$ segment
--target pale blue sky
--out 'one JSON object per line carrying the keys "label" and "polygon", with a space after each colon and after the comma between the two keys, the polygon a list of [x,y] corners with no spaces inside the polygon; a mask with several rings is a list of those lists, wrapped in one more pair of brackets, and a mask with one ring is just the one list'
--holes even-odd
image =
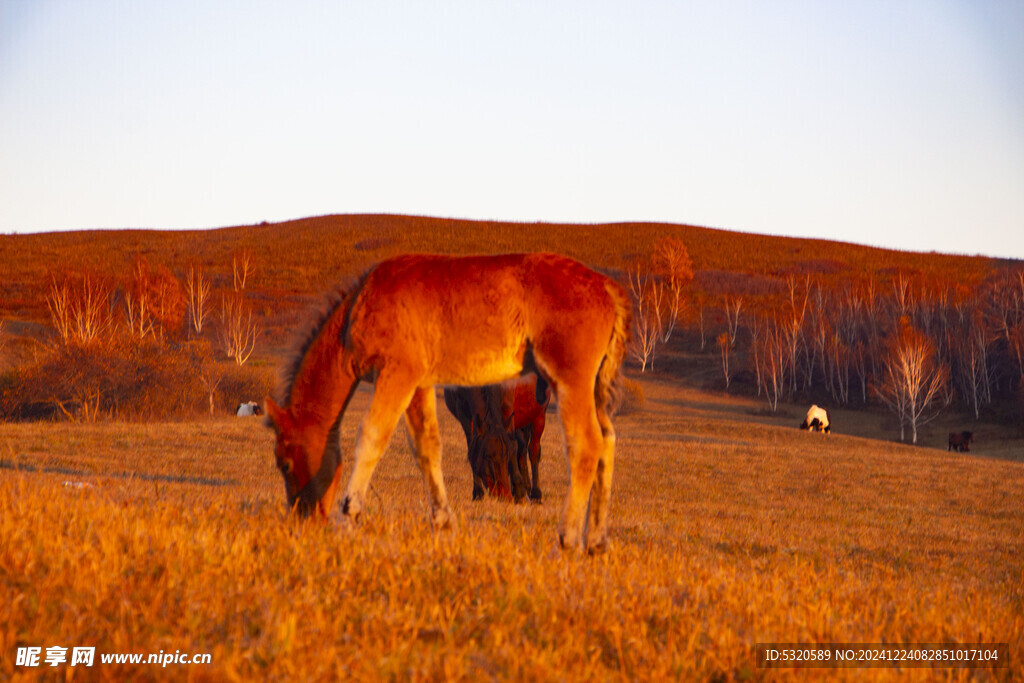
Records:
{"label": "pale blue sky", "polygon": [[388,212],[467,218],[560,222],[667,221],[783,235],[820,237],[896,248],[1024,258],[1024,2],[861,0],[654,2],[387,2],[56,1],[0,0],[0,232],[107,227],[206,228],[336,213]]}

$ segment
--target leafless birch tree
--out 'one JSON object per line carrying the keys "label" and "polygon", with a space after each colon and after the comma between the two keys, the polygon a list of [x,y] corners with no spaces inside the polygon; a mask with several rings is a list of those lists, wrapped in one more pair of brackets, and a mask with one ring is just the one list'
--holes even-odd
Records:
{"label": "leafless birch tree", "polygon": [[54,327],[62,344],[66,345],[70,343],[85,345],[101,340],[104,334],[109,331],[111,323],[110,306],[110,290],[100,277],[85,274],[77,282],[71,283],[67,278],[60,281],[53,277],[47,300],[48,307]]}
{"label": "leafless birch tree", "polygon": [[740,322],[741,310],[743,306],[743,297],[740,295],[725,295],[723,302],[723,307],[725,312],[728,330],[730,344],[735,344]]}
{"label": "leafless birch tree", "polygon": [[731,377],[729,363],[732,347],[729,336],[726,332],[722,332],[717,339],[725,382],[725,387],[728,391]]}
{"label": "leafless birch tree", "polygon": [[917,443],[918,427],[934,419],[940,410],[948,404],[951,398],[949,390],[948,370],[936,364],[934,348],[930,340],[904,320],[900,320],[900,329],[890,342],[887,353],[882,360],[881,375],[877,380],[875,389],[879,399],[898,417],[900,424],[900,440],[905,441],[905,428],[910,427],[913,444]]}
{"label": "leafless birch tree", "polygon": [[639,262],[629,272],[630,286],[634,305],[633,330],[629,348],[630,355],[640,363],[642,372],[645,372],[649,364],[653,367],[654,352],[661,333],[661,321],[659,309],[663,294],[663,288]]}
{"label": "leafless birch tree", "polygon": [[662,324],[662,342],[668,342],[682,313],[685,292],[693,278],[693,266],[687,250],[681,239],[674,237],[664,237],[657,241],[654,248],[653,263],[656,274],[660,277],[664,288],[661,316]]}
{"label": "leafless birch tree", "polygon": [[776,319],[766,319],[757,340],[758,348],[755,357],[760,369],[758,375],[763,385],[766,399],[772,412],[776,412],[780,396],[784,393],[786,384],[785,371],[785,358],[786,352],[785,333]]}
{"label": "leafless birch tree", "polygon": [[220,315],[222,328],[221,333],[222,345],[226,354],[239,365],[243,365],[253,353],[260,330],[258,324],[253,318],[251,310],[240,296],[227,296],[222,298]]}
{"label": "leafless birch tree", "polygon": [[241,250],[233,255],[232,265],[233,273],[233,288],[235,292],[242,292],[245,290],[248,277],[252,275],[254,270],[251,253],[247,250]]}
{"label": "leafless birch tree", "polygon": [[210,297],[210,281],[203,276],[201,269],[190,267],[186,281],[186,300],[188,315],[191,327],[196,335],[201,335],[204,323],[209,312],[207,304]]}

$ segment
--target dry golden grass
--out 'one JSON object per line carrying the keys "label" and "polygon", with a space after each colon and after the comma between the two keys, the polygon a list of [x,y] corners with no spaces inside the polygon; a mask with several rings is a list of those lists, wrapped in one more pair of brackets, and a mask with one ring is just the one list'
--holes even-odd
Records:
{"label": "dry golden grass", "polygon": [[[643,379],[644,410],[620,418],[609,554],[591,559],[556,551],[556,527],[567,482],[559,425],[553,419],[544,439],[543,505],[473,502],[462,434],[448,413],[441,414],[447,482],[458,518],[457,531],[432,535],[424,489],[400,427],[373,480],[370,508],[358,530],[284,521],[283,487],[271,463],[272,435],[255,420],[236,419],[192,424],[0,425],[0,679],[53,674],[13,666],[17,646],[95,646],[98,652],[211,652],[212,665],[58,668],[80,679],[317,680],[592,680],[793,679],[793,671],[755,668],[756,642],[1009,642],[1017,668],[1024,649],[1024,464],[840,435],[826,437],[798,432],[790,419],[755,416],[761,405]],[[1019,679],[1018,670],[822,669],[799,676],[847,680]],[[343,451],[348,454],[369,391],[359,391],[343,426]]]}

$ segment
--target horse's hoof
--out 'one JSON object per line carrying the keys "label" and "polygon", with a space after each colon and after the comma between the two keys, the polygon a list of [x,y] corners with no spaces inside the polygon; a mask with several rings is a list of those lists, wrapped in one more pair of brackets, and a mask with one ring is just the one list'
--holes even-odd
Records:
{"label": "horse's hoof", "polygon": [[542,492],[538,489],[533,489],[530,494],[530,498],[532,503],[539,504],[542,502]]}
{"label": "horse's hoof", "polygon": [[433,515],[433,526],[435,530],[442,531],[451,530],[453,527],[451,512],[447,509],[437,509]]}
{"label": "horse's hoof", "polygon": [[590,556],[604,554],[608,549],[607,538],[603,538],[589,546],[587,551]]}
{"label": "horse's hoof", "polygon": [[353,523],[357,523],[361,513],[361,504],[354,498],[346,496],[342,504],[342,514],[346,517]]}
{"label": "horse's hoof", "polygon": [[578,538],[574,538],[563,533],[559,533],[559,543],[562,550],[568,553],[577,553],[580,549]]}

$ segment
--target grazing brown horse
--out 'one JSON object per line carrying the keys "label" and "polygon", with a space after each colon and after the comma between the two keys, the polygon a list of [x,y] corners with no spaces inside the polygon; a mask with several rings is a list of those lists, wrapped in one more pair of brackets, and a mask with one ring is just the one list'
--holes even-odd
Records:
{"label": "grazing brown horse", "polygon": [[511,417],[504,419],[502,413],[502,399],[503,387],[496,386],[445,388],[444,399],[447,407],[463,428],[467,444],[467,453],[473,475],[473,500],[481,500],[487,492],[498,498],[513,498],[518,502],[525,496],[525,485],[518,469],[518,447],[511,434],[513,428]]}
{"label": "grazing brown horse", "polygon": [[969,452],[970,448],[970,443],[974,441],[973,432],[964,430],[960,432],[951,432],[948,436],[948,444],[947,451],[955,450],[961,452]]}
{"label": "grazing brown horse", "polygon": [[[519,503],[528,495],[538,503],[542,496],[539,486],[540,441],[545,425],[547,408],[552,393],[546,382],[532,373],[518,380],[495,386],[445,388],[444,393],[445,404],[462,426],[467,442],[467,453],[474,476],[473,500],[482,499],[486,491],[498,497],[511,497]],[[527,492],[526,476],[531,476],[531,486]]]}
{"label": "grazing brown horse", "polygon": [[625,351],[631,320],[629,300],[620,285],[567,257],[549,254],[460,257],[412,254],[385,261],[372,268],[322,317],[296,355],[282,385],[281,406],[268,396],[265,411],[276,432],[275,457],[284,479],[288,502],[300,515],[329,514],[337,494],[341,474],[338,435],[341,418],[360,379],[375,379],[375,393],[356,440],[353,469],[342,504],[343,513],[356,522],[364,507],[370,477],[398,421],[404,413],[413,450],[428,485],[434,526],[450,527],[452,516],[442,478],[434,385],[474,386],[499,383],[528,372],[538,372],[555,391],[566,440],[571,482],[558,532],[562,547],[603,551],[607,543],[607,520],[613,471],[615,435],[606,407]]}

